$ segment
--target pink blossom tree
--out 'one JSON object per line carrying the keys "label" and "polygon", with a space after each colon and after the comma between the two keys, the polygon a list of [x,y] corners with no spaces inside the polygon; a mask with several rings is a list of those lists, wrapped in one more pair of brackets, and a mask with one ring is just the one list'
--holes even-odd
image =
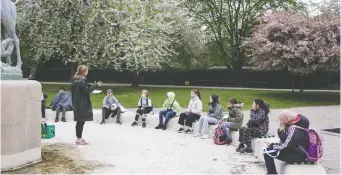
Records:
{"label": "pink blossom tree", "polygon": [[242,47],[245,47],[248,51],[250,59],[250,63],[255,70],[281,70],[290,72],[301,77],[301,87],[300,85],[301,98],[303,95],[304,79],[312,73],[319,70],[336,71],[340,71],[340,17],[334,14],[315,17],[310,17],[304,14],[289,12],[282,12],[278,13],[269,13],[261,17],[262,23],[255,28],[251,38],[249,38],[244,42]]}

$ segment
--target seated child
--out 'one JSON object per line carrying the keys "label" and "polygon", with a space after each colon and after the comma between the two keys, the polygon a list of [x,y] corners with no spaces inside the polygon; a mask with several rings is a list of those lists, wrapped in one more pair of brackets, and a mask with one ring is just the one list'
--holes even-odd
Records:
{"label": "seated child", "polygon": [[[180,105],[179,104],[175,99],[175,93],[173,92],[168,92],[167,94],[167,98],[164,103],[162,107],[166,109],[159,112],[159,125],[154,128],[157,129],[161,129],[166,130],[167,126],[167,124],[170,119],[171,118],[175,117],[177,113],[180,113],[181,109]],[[163,117],[165,117],[165,121],[163,124]]]}
{"label": "seated child", "polygon": [[116,124],[122,124],[120,121],[120,116],[122,112],[120,103],[118,101],[113,95],[113,93],[112,89],[108,89],[107,92],[107,96],[105,96],[103,100],[102,117],[102,122],[101,120],[100,124],[105,124],[105,119],[109,118],[110,114],[112,114],[112,118],[116,116],[117,114]]}
{"label": "seated child", "polygon": [[140,115],[141,117],[142,115],[142,127],[145,128],[146,126],[146,122],[145,124],[146,118],[145,120],[146,115],[144,115],[150,113],[153,109],[152,102],[148,95],[148,91],[146,90],[142,90],[140,100],[139,98],[138,104],[138,108],[136,112],[135,121],[130,125],[132,126],[136,126]]}
{"label": "seated child", "polygon": [[72,102],[72,98],[71,93],[67,92],[66,92],[64,87],[60,87],[59,90],[59,91],[56,95],[52,100],[50,106],[53,111],[55,110],[56,111],[56,115],[55,122],[58,122],[59,120],[59,114],[61,110],[62,112],[62,116],[61,121],[66,122],[65,115],[66,115],[66,111],[70,111],[73,109]]}
{"label": "seated child", "polygon": [[287,163],[292,164],[296,162],[305,162],[307,157],[304,150],[307,150],[309,145],[309,139],[305,130],[305,128],[309,128],[310,123],[307,117],[300,114],[295,113],[294,111],[288,110],[283,110],[279,115],[280,126],[277,132],[280,139],[280,143],[267,143],[267,149],[266,147],[268,153],[264,153],[264,158],[266,165],[267,170],[267,174],[277,174],[276,167],[274,161],[274,157],[278,159]]}
{"label": "seated child", "polygon": [[267,133],[269,129],[269,119],[268,115],[270,111],[269,109],[269,105],[265,103],[264,102],[263,100],[259,99],[255,99],[251,108],[250,119],[246,125],[248,126],[240,128],[239,133],[239,141],[240,143],[236,151],[242,153],[252,153],[251,142],[251,138],[256,137],[261,137],[267,134]]}
{"label": "seated child", "polygon": [[42,92],[41,97],[41,108],[42,118],[45,119],[45,113],[46,103],[46,99],[48,98],[48,94],[47,96],[44,92]]}
{"label": "seated child", "polygon": [[219,102],[219,98],[216,94],[212,94],[210,97],[209,109],[206,116],[201,116],[199,122],[198,131],[197,129],[197,134],[193,135],[196,137],[200,137],[201,135],[201,139],[205,139],[209,137],[208,135],[209,133],[209,124],[218,124],[221,119],[222,119],[223,115],[222,108]]}
{"label": "seated child", "polygon": [[226,120],[225,118],[225,122],[222,122],[221,125],[225,129],[226,137],[228,143],[229,145],[232,141],[232,139],[230,135],[230,129],[232,129],[236,130],[240,129],[243,123],[243,119],[244,115],[242,110],[243,104],[244,103],[238,103],[236,99],[232,98],[231,98],[229,99],[228,100],[228,104],[229,116]]}
{"label": "seated child", "polygon": [[[195,121],[200,119],[202,111],[203,106],[202,104],[200,92],[197,90],[195,89],[191,91],[191,99],[188,106],[187,111],[186,109],[185,113],[181,113],[179,118],[178,122],[180,125],[180,127],[178,131],[179,133],[184,132],[188,134],[188,133],[192,133],[192,125]],[[188,129],[186,131],[184,128],[186,125]]]}

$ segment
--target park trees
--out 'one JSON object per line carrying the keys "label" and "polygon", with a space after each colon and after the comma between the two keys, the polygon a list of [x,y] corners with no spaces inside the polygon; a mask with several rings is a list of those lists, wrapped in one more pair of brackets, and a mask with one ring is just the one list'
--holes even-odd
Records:
{"label": "park trees", "polygon": [[19,34],[24,46],[28,49],[29,64],[31,68],[35,68],[39,65],[52,58],[61,60],[64,63],[70,65],[74,69],[77,64],[86,64],[91,67],[100,68],[112,68],[116,70],[129,70],[137,73],[141,71],[149,71],[161,69],[163,65],[169,64],[176,53],[172,47],[176,38],[176,31],[180,31],[179,23],[175,23],[173,15],[183,15],[181,11],[177,11],[178,1],[152,0],[148,1],[138,0],[127,0],[123,1],[113,0],[94,0],[90,1],[80,0],[67,0],[59,1],[35,0],[18,7],[19,21]]}
{"label": "park trees", "polygon": [[312,13],[318,15],[329,15],[333,14],[336,15],[340,15],[340,8],[341,4],[340,0],[324,0],[326,1],[316,2],[311,1],[309,5],[313,7],[313,9]]}
{"label": "park trees", "polygon": [[301,77],[301,83],[300,90],[302,98],[303,96],[303,85],[305,77],[318,70],[336,71],[340,71],[340,20],[338,15],[325,15],[313,17],[299,13],[287,12],[281,12],[279,13],[270,13],[261,17],[262,24],[256,27],[251,37],[244,44],[244,48],[247,48],[250,54],[250,63],[258,70],[286,70]]}
{"label": "park trees", "polygon": [[293,0],[260,0],[258,1],[248,0],[184,0],[182,5],[190,11],[192,16],[197,19],[202,21],[202,24],[207,27],[206,31],[212,36],[212,42],[216,57],[220,58],[220,63],[231,69],[237,70],[241,69],[246,60],[244,49],[240,47],[244,39],[250,36],[252,27],[258,24],[257,17],[261,16],[265,12],[269,10],[273,11],[277,10],[296,9],[301,6]]}
{"label": "park trees", "polygon": [[77,49],[83,38],[84,26],[87,22],[87,6],[84,5],[83,1],[77,0],[52,1],[44,0],[37,0],[33,1],[29,1],[18,5],[18,34],[24,48],[26,48],[28,54],[26,59],[26,61],[31,69],[31,73],[30,78],[34,78],[35,71],[39,65],[52,58],[61,60],[66,63],[72,62],[78,55]]}

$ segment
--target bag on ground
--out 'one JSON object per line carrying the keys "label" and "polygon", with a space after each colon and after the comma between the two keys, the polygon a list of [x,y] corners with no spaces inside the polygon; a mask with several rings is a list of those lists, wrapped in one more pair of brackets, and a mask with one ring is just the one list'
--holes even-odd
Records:
{"label": "bag on ground", "polygon": [[215,130],[214,129],[213,135],[213,139],[214,143],[219,145],[223,145],[228,143],[227,140],[226,134],[224,129],[223,128],[220,123],[219,123]]}

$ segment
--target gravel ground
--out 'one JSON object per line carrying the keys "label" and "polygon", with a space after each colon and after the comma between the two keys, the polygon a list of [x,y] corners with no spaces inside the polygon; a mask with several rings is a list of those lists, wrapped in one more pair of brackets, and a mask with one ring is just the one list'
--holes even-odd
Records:
{"label": "gravel ground", "polygon": [[[241,155],[235,152],[236,147],[230,146],[222,146],[213,144],[211,139],[203,140],[195,138],[189,135],[179,134],[172,130],[163,131],[151,128],[143,129],[139,127],[130,128],[130,124],[125,123],[121,126],[111,123],[104,125],[100,125],[97,123],[89,122],[84,125],[84,138],[91,144],[87,146],[78,146],[86,160],[95,160],[110,165],[105,168],[101,168],[88,173],[170,173],[175,174],[184,173],[217,174],[215,173],[234,174],[266,174],[265,165],[252,155]],[[340,106],[327,106],[325,107],[310,107],[294,108],[294,110],[308,117],[312,127],[322,129],[340,127]],[[330,174],[340,174],[340,137],[322,134],[325,139],[325,154],[322,160],[322,164]],[[56,123],[56,138],[41,141],[44,143],[69,143],[73,144],[75,140],[74,125],[73,121],[65,123]],[[280,109],[271,109],[270,126],[270,132],[275,132],[278,126],[278,121],[277,117]],[[245,111],[246,115],[249,112]]]}
{"label": "gravel ground", "polygon": [[[163,131],[150,128],[145,129],[124,125],[120,126],[113,124],[100,125],[96,123],[85,123],[84,137],[89,141],[90,145],[86,146],[78,146],[86,160],[95,160],[105,164],[111,164],[107,168],[96,170],[90,173],[169,173],[183,174],[187,173],[214,174],[218,173],[231,174],[262,174],[266,173],[264,165],[255,157],[251,155],[241,155],[235,152],[236,148],[232,146],[218,145],[213,144],[211,139],[203,140],[197,138],[193,138],[191,135],[179,134],[172,130]],[[75,141],[74,130],[74,123],[56,123],[57,133],[56,138],[49,140],[44,140],[44,143],[54,143],[59,142],[72,143]]]}

